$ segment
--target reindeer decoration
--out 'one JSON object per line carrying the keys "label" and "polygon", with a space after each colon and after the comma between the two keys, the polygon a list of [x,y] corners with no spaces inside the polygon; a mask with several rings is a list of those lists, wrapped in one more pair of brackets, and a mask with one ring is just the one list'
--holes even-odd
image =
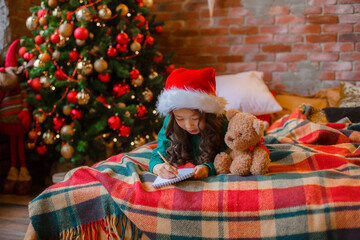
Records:
{"label": "reindeer decoration", "polygon": [[5,61],[5,68],[0,68],[0,132],[10,136],[11,158],[11,166],[3,186],[3,193],[15,193],[21,195],[28,194],[31,187],[31,177],[27,168],[26,163],[24,143],[23,135],[30,129],[31,116],[25,98],[26,91],[20,87],[20,80],[25,70],[25,66],[17,67],[17,49],[21,40],[16,40],[11,45],[8,50]]}

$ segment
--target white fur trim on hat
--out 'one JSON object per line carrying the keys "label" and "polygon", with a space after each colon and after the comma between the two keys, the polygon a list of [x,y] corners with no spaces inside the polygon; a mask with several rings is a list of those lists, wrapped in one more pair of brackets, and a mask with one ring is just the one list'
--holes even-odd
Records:
{"label": "white fur trim on hat", "polygon": [[196,91],[194,90],[173,88],[171,89],[162,91],[158,98],[157,106],[157,110],[162,116],[166,116],[170,112],[175,109],[187,108],[200,110],[200,111],[208,113],[220,114],[225,111],[225,107],[227,103],[225,99],[211,94],[207,94],[206,92]]}

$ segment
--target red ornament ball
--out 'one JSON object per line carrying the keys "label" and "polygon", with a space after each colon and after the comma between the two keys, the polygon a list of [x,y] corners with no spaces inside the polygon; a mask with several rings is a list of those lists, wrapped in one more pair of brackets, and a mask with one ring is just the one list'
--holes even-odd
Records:
{"label": "red ornament ball", "polygon": [[163,61],[163,57],[162,53],[158,52],[156,52],[156,54],[153,58],[154,61],[158,63],[161,63],[162,59]]}
{"label": "red ornament ball", "polygon": [[79,40],[85,40],[87,39],[89,34],[88,30],[84,27],[79,27],[75,29],[74,33],[74,37]]}
{"label": "red ornament ball", "polygon": [[36,94],[35,98],[37,99],[35,100],[42,101],[42,96],[40,94]]}
{"label": "red ornament ball", "polygon": [[110,81],[110,74],[108,73],[99,73],[98,75],[98,79],[103,82],[106,83]]}
{"label": "red ornament ball", "polygon": [[130,133],[130,129],[131,131],[130,127],[123,125],[122,125],[119,130],[120,130],[120,135],[124,137],[128,137]]}
{"label": "red ornament ball", "polygon": [[40,9],[37,13],[38,18],[42,18],[43,17],[47,14],[47,10],[45,9]]}
{"label": "red ornament ball", "polygon": [[63,70],[61,69],[57,69],[55,72],[55,77],[60,80],[65,80],[67,77]]}
{"label": "red ornament ball", "polygon": [[137,105],[138,111],[137,116],[140,118],[142,118],[146,115],[147,111],[145,107],[146,106],[143,106]]}
{"label": "red ornament ball", "polygon": [[36,151],[38,155],[45,155],[47,151],[47,147],[45,145],[41,145],[41,146],[36,147]]}
{"label": "red ornament ball", "polygon": [[23,57],[26,61],[30,61],[33,57],[34,55],[31,53],[28,52],[24,53]]}
{"label": "red ornament ball", "polygon": [[117,116],[112,116],[108,119],[108,123],[109,127],[115,130],[115,129],[119,129],[121,125],[121,121],[119,117]]}
{"label": "red ornament ball", "polygon": [[175,70],[175,68],[174,64],[170,64],[172,65],[165,66],[165,71],[168,75],[169,74],[174,70]]}
{"label": "red ornament ball", "polygon": [[71,103],[72,103],[76,104],[77,102],[77,92],[75,91],[70,91],[67,96],[67,100]]}
{"label": "red ornament ball", "polygon": [[59,43],[60,41],[60,35],[57,33],[53,33],[50,37],[50,41],[55,44]]}
{"label": "red ornament ball", "polygon": [[147,43],[145,44],[152,45],[154,44],[154,38],[150,36],[147,36],[145,42]]}
{"label": "red ornament ball", "polygon": [[106,97],[105,97],[102,95],[101,95],[97,97],[96,100],[104,104],[104,105],[107,104],[107,100]]}
{"label": "red ornament ball", "polygon": [[155,32],[158,34],[162,33],[163,29],[163,27],[161,26],[156,26],[155,28]]}
{"label": "red ornament ball", "polygon": [[65,121],[65,119],[60,117],[54,117],[53,120],[53,129],[56,131],[60,130],[63,125],[64,125]]}
{"label": "red ornament ball", "polygon": [[140,74],[139,70],[135,69],[133,69],[130,73],[130,78],[133,79],[133,80],[138,78]]}
{"label": "red ornament ball", "polygon": [[139,22],[135,25],[138,27],[140,27],[144,26],[145,22],[145,17],[141,15],[138,15],[134,17],[133,20]]}
{"label": "red ornament ball", "polygon": [[26,51],[26,47],[23,47],[19,48],[19,49],[18,53],[19,57],[23,57]]}
{"label": "red ornament ball", "polygon": [[79,52],[75,51],[77,50],[73,50],[69,52],[69,60],[70,62],[74,62],[78,60],[79,58]]}
{"label": "red ornament ball", "polygon": [[107,54],[109,57],[115,57],[117,55],[117,51],[116,48],[112,47],[110,47],[109,49],[108,47]]}
{"label": "red ornament ball", "polygon": [[127,34],[125,33],[119,33],[116,37],[116,42],[120,44],[127,44],[129,42],[129,38]]}
{"label": "red ornament ball", "polygon": [[66,20],[69,22],[71,22],[73,13],[71,11],[67,11]]}
{"label": "red ornament ball", "polygon": [[70,115],[72,119],[81,119],[82,117],[82,111],[77,109],[73,109],[72,108],[71,113]]}
{"label": "red ornament ball", "polygon": [[41,90],[41,85],[40,78],[35,78],[31,80],[31,82],[30,87],[31,87],[33,91],[38,92],[39,92],[40,88]]}
{"label": "red ornament ball", "polygon": [[129,85],[128,85],[124,83],[120,83],[113,86],[113,94],[115,97],[119,97],[130,91],[130,89]]}
{"label": "red ornament ball", "polygon": [[117,43],[116,48],[118,51],[118,52],[122,53],[127,51],[127,44],[118,44]]}

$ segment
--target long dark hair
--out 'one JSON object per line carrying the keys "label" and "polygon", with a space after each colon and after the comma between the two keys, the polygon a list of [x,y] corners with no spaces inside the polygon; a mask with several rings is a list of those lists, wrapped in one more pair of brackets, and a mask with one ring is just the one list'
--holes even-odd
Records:
{"label": "long dark hair", "polygon": [[202,113],[197,110],[200,114],[199,125],[203,118],[205,121],[205,125],[203,129],[200,129],[200,138],[199,149],[201,152],[200,156],[195,157],[191,154],[192,152],[192,147],[190,141],[191,134],[181,128],[177,123],[174,115],[171,111],[168,124],[165,130],[165,137],[171,141],[171,146],[167,149],[167,153],[170,164],[171,163],[178,166],[185,164],[186,162],[190,162],[196,165],[213,162],[215,157],[217,153],[217,149],[221,146],[223,136],[222,135],[222,130],[223,118],[211,113]]}

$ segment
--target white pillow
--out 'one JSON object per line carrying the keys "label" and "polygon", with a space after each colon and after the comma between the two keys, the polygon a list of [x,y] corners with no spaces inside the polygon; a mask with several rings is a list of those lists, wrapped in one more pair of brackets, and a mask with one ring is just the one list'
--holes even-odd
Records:
{"label": "white pillow", "polygon": [[228,102],[225,109],[237,109],[243,112],[247,112],[256,115],[262,115],[271,113],[276,112],[282,110],[282,108],[271,93],[266,85],[263,80],[263,72],[255,71],[249,71],[231,75],[216,76],[216,92],[219,97],[224,97]]}

